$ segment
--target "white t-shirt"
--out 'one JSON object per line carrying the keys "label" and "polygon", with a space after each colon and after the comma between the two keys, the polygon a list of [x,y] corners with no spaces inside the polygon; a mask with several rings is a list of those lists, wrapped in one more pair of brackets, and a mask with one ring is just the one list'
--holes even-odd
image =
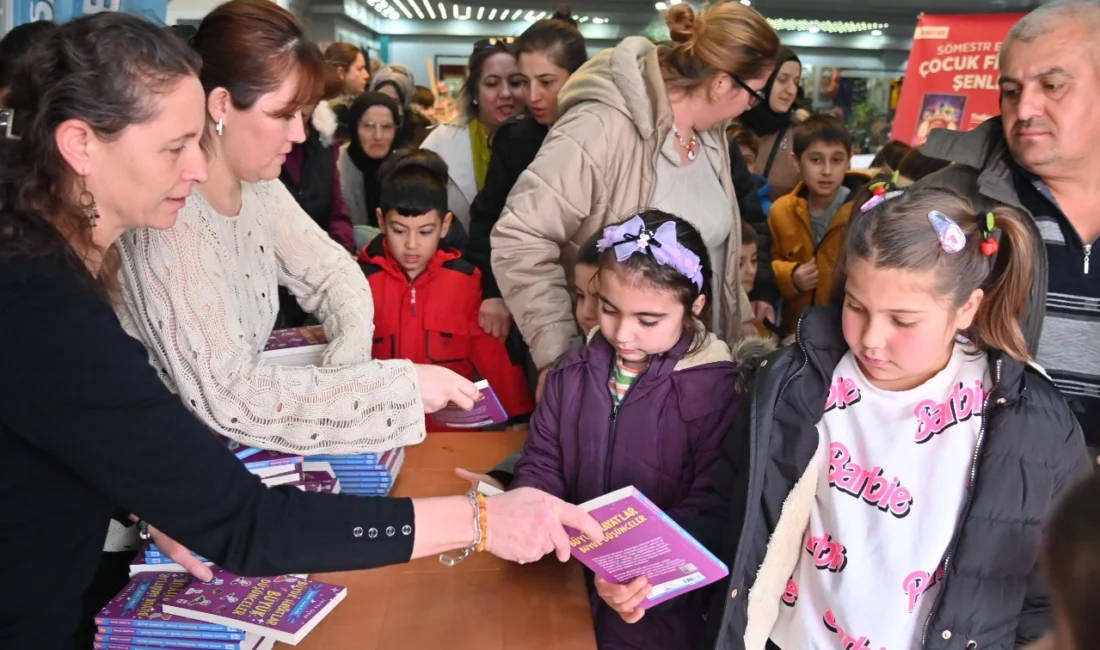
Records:
{"label": "white t-shirt", "polygon": [[890,392],[871,386],[849,351],[835,370],[823,417],[817,426],[823,444],[828,445],[828,471],[822,471],[802,550],[770,639],[783,650],[896,649],[919,647],[922,632],[943,576],[943,564],[966,494],[986,396],[991,387],[986,354],[977,354],[964,343],[957,343],[947,367],[924,384],[908,391]]}

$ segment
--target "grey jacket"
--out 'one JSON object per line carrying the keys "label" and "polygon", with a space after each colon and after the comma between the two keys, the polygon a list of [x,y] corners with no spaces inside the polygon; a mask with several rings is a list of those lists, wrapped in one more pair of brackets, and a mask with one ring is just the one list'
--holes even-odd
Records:
{"label": "grey jacket", "polygon": [[934,187],[954,190],[971,201],[979,214],[1004,206],[1016,209],[1029,217],[1034,244],[1035,265],[1027,310],[1021,323],[1028,348],[1033,357],[1038,348],[1045,314],[1049,269],[1043,238],[1030,212],[1025,208],[1016,191],[1013,179],[1012,162],[1004,136],[1001,117],[995,117],[968,133],[935,129],[921,150],[924,155],[955,163],[919,181],[912,187]]}

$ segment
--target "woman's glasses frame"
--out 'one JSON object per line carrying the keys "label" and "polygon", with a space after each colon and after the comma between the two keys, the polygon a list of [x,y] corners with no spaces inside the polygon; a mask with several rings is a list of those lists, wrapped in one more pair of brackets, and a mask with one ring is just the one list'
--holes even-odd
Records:
{"label": "woman's glasses frame", "polygon": [[736,84],[744,90],[750,95],[749,106],[751,108],[759,104],[766,104],[768,101],[767,97],[759,90],[753,88],[747,83],[736,75],[731,74],[730,76],[734,83]]}

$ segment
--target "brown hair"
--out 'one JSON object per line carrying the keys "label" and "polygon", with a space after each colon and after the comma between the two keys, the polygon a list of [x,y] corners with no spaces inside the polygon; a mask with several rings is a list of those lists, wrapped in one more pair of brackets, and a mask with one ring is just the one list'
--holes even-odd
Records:
{"label": "brown hair", "polygon": [[1061,648],[1077,650],[1100,648],[1100,620],[1096,618],[1095,604],[1100,596],[1100,498],[1100,475],[1094,474],[1070,490],[1057,507],[1046,526],[1041,558],[1045,576],[1050,587],[1052,604]]}
{"label": "brown hair", "polygon": [[755,154],[759,154],[760,141],[759,137],[750,130],[743,127],[737,124],[731,124],[727,132],[729,139],[740,147],[745,147]]}
{"label": "brown hair", "polygon": [[659,54],[663,74],[667,87],[691,92],[708,82],[715,74],[726,73],[742,81],[763,78],[774,64],[780,45],[777,33],[758,12],[737,2],[725,2],[705,9],[697,15],[687,3],[674,4],[664,15],[674,44],[660,47]]}
{"label": "brown hair", "polygon": [[[674,292],[685,309],[684,324],[685,329],[693,328],[693,320],[697,319],[706,326],[710,321],[713,270],[706,246],[699,231],[684,219],[657,209],[649,209],[638,213],[648,231],[656,232],[660,226],[667,222],[675,223],[677,242],[698,257],[701,263],[702,287],[698,287],[692,280],[670,265],[658,263],[650,252],[634,254],[622,261],[618,261],[614,245],[599,253],[598,263],[601,275],[604,270],[617,270],[638,280],[648,286]],[[691,309],[699,295],[705,295],[707,299],[700,315],[694,316]],[[603,238],[603,229],[594,234],[586,246]],[[696,350],[695,345],[688,353]]]}
{"label": "brown hair", "polygon": [[217,88],[225,88],[229,93],[233,107],[241,111],[251,109],[261,96],[279,89],[284,80],[294,71],[300,74],[298,92],[280,112],[279,117],[287,117],[306,107],[314,106],[323,94],[325,85],[324,66],[318,48],[305,37],[303,27],[294,15],[269,0],[231,0],[218,6],[203,19],[195,35],[193,45],[202,58],[201,81],[207,95]]}
{"label": "brown hair", "polygon": [[899,169],[902,159],[913,149],[910,145],[904,142],[897,140],[890,140],[876,155],[870,165],[870,169],[879,169],[884,167],[893,170]]}
{"label": "brown hair", "polygon": [[852,149],[852,139],[851,134],[843,122],[834,115],[816,114],[811,116],[793,128],[793,142],[792,149],[795,156],[799,159],[811,145],[819,142],[842,145],[850,156]]}
{"label": "brown hair", "polygon": [[917,147],[912,149],[902,158],[897,169],[903,177],[915,182],[943,169],[950,165],[949,161],[934,158],[924,155],[921,148]]}
{"label": "brown hair", "polygon": [[[105,251],[98,249],[92,235],[93,227],[76,200],[80,180],[58,150],[55,134],[60,124],[73,119],[86,123],[101,141],[114,141],[128,128],[156,117],[155,97],[173,91],[184,77],[197,76],[201,61],[183,40],[135,15],[107,12],[78,18],[42,35],[17,68],[7,106],[15,112],[11,133],[19,139],[6,139],[0,133],[0,255],[53,258],[109,300],[117,297],[118,252],[114,246]],[[94,278],[88,271],[88,260],[101,257],[98,275]]]}
{"label": "brown hair", "polygon": [[343,68],[347,72],[354,63],[357,57],[362,54],[366,64],[366,56],[360,48],[345,42],[334,42],[327,47],[324,53],[324,61],[331,66],[338,68]]}
{"label": "brown hair", "polygon": [[[834,301],[843,301],[849,260],[855,258],[866,260],[878,268],[936,272],[936,294],[950,298],[952,309],[959,309],[976,289],[983,288],[984,296],[971,328],[963,334],[981,349],[1002,351],[1020,361],[1028,361],[1029,355],[1020,322],[1027,307],[1034,261],[1032,236],[1023,216],[1011,208],[999,208],[993,211],[999,250],[994,256],[986,256],[981,249],[986,214],[977,215],[970,201],[951,191],[937,188],[922,188],[885,201],[866,212],[860,212],[860,203],[853,204],[854,215],[848,227],[846,243],[835,270]],[[957,253],[946,253],[928,217],[931,211],[938,211],[958,224],[966,238],[965,248]]]}
{"label": "brown hair", "polygon": [[570,74],[576,72],[588,59],[586,44],[585,40],[572,16],[570,8],[564,4],[558,6],[552,16],[535,22],[517,38],[515,45],[516,56],[527,53],[545,53],[554,65],[565,70]]}

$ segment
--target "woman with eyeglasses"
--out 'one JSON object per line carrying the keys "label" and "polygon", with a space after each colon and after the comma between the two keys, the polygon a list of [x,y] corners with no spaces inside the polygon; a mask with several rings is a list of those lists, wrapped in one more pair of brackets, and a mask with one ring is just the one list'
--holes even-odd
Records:
{"label": "woman with eyeglasses", "polygon": [[770,200],[774,201],[792,191],[799,181],[799,174],[794,162],[790,131],[795,121],[795,105],[798,94],[801,75],[801,61],[790,48],[781,47],[777,59],[777,65],[764,86],[762,93],[768,100],[761,102],[739,118],[740,123],[760,139],[759,153],[751,167],[752,173],[759,174],[767,180],[771,188]]}
{"label": "woman with eyeglasses", "polygon": [[[351,255],[309,217],[277,177],[292,146],[305,140],[301,110],[320,99],[325,65],[294,16],[268,0],[230,0],[205,16],[194,38],[194,49],[202,56],[201,78],[210,122],[203,136],[210,173],[181,202],[177,223],[162,230],[137,230],[122,237],[121,320],[131,335],[145,343],[159,376],[211,430],[244,444],[290,453],[355,453],[380,451],[421,442],[426,434],[424,415],[452,401],[469,409],[478,393],[472,382],[438,366],[418,366],[405,361],[372,361],[373,300],[368,284]],[[303,309],[319,319],[329,340],[321,366],[273,366],[260,357],[276,321],[279,285],[289,289]]]}
{"label": "woman with eyeglasses", "polygon": [[779,46],[778,35],[758,12],[737,2],[714,5],[697,15],[685,3],[672,6],[666,14],[673,42],[656,45],[643,37],[631,37],[594,57],[571,77],[559,95],[560,116],[534,160],[516,183],[491,237],[493,273],[542,374],[569,348],[576,332],[567,276],[578,246],[607,224],[617,222],[647,206],[686,218],[703,235],[721,291],[714,291],[713,321],[706,324],[727,341],[737,341],[751,325],[752,311],[738,278],[741,224],[731,179],[729,153],[724,130],[727,123],[753,105],[773,68]]}
{"label": "woman with eyeglasses", "polygon": [[400,128],[401,112],[396,102],[389,95],[379,92],[368,92],[362,94],[352,103],[348,112],[349,122],[352,126],[351,140],[341,151],[338,165],[341,181],[342,194],[357,234],[356,247],[361,249],[376,231],[364,229],[378,229],[377,209],[380,192],[379,168],[395,149],[397,134]]}
{"label": "woman with eyeglasses", "polygon": [[500,126],[492,144],[492,154],[484,185],[470,208],[470,239],[466,255],[481,271],[484,298],[479,316],[480,325],[491,336],[506,338],[511,328],[512,319],[492,273],[490,235],[505,206],[506,199],[522,173],[535,158],[550,128],[559,117],[558,94],[565,83],[588,59],[586,43],[568,6],[560,5],[551,18],[537,21],[520,35],[515,44],[519,68],[527,87],[527,113],[514,117]]}
{"label": "woman with eyeglasses", "polygon": [[476,42],[468,63],[469,73],[460,93],[461,114],[457,123],[440,125],[431,130],[421,146],[436,152],[447,163],[449,172],[448,203],[457,223],[461,224],[463,231],[468,232],[470,224],[470,206],[478,193],[484,186],[491,156],[491,142],[501,124],[524,110],[526,103],[526,90],[523,77],[518,67],[512,45],[514,38],[488,38]]}

